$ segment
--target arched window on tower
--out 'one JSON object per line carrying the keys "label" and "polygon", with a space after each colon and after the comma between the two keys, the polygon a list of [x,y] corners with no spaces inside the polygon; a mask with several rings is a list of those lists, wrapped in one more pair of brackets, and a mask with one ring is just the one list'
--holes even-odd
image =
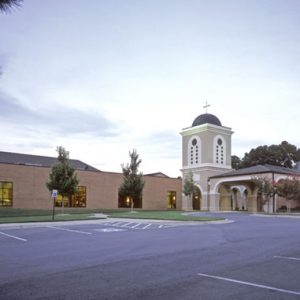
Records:
{"label": "arched window on tower", "polygon": [[226,164],[226,143],[223,137],[221,136],[216,136],[214,139],[213,147],[214,155],[214,162],[215,164],[225,166]]}
{"label": "arched window on tower", "polygon": [[191,166],[196,166],[201,163],[201,141],[199,137],[198,136],[194,136],[189,140],[188,147],[188,164]]}

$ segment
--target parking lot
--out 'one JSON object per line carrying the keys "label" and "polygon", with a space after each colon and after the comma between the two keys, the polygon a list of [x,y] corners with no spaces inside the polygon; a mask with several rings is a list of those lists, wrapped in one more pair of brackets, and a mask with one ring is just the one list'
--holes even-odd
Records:
{"label": "parking lot", "polygon": [[0,299],[169,299],[300,299],[299,277],[300,273],[300,240],[299,229],[300,219],[268,217],[257,217],[245,214],[224,214],[226,218],[235,221],[231,223],[194,225],[183,223],[136,220],[105,220],[89,222],[72,222],[9,226],[0,226],[0,243],[1,249],[0,266]]}
{"label": "parking lot", "polygon": [[[79,224],[79,222],[69,222],[62,225],[61,223],[58,225],[44,225],[42,224],[34,226],[30,225],[26,226],[26,224],[22,226],[8,226],[0,231],[0,239],[4,237],[14,239],[19,241],[28,242],[28,240],[20,236],[27,236],[29,228],[43,228],[45,232],[49,229],[64,231],[71,233],[83,234],[88,235],[92,235],[101,232],[116,232],[132,230],[140,230],[159,229],[163,229],[172,227],[179,226],[179,224],[169,223],[171,224],[160,223],[156,222],[154,223],[142,221],[107,221],[103,222],[92,222],[93,225],[84,225],[85,222],[80,222],[83,224]],[[83,230],[80,228],[86,228]]]}

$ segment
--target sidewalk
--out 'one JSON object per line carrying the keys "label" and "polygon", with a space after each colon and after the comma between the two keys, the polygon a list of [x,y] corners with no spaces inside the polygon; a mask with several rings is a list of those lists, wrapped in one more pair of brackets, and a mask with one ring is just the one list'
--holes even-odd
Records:
{"label": "sidewalk", "polygon": [[179,225],[184,226],[189,225],[189,226],[193,225],[216,224],[227,224],[235,221],[227,219],[218,221],[178,221],[168,220],[146,219],[140,219],[118,218],[109,218],[106,216],[108,218],[89,220],[63,221],[45,222],[36,222],[16,223],[12,223],[0,224],[0,229],[14,229],[29,228],[33,228],[53,226],[71,225],[92,224],[98,224],[112,222],[122,222],[143,223],[158,223],[168,225]]}

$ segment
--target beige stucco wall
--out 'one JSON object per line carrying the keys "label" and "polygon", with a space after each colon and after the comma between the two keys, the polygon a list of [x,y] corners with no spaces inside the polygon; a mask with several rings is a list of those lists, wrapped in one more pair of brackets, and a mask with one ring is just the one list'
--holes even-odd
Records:
{"label": "beige stucco wall", "polygon": [[[7,164],[0,164],[0,181],[8,181],[13,182],[13,207],[18,208],[24,208],[51,209],[53,202],[49,191],[46,186],[46,182],[49,180],[50,168],[44,167],[31,166]],[[119,173],[86,171],[76,171],[79,181],[79,185],[86,186],[87,198],[87,208],[94,209],[100,208],[105,209],[114,209],[118,208],[118,189],[122,181],[123,174]],[[143,193],[143,209],[167,209],[167,191],[176,191],[177,201],[176,209],[181,209],[182,203],[181,197],[182,191],[182,180],[175,178],[166,178],[151,176],[144,176],[145,182],[145,187]]]}
{"label": "beige stucco wall", "polygon": [[231,128],[225,127],[221,127],[209,124],[205,124],[199,126],[187,128],[181,132],[182,138],[182,164],[183,168],[189,166],[188,157],[188,150],[189,152],[188,146],[190,139],[196,136],[200,137],[201,143],[201,159],[200,164],[214,164],[214,140],[216,136],[221,136],[224,140],[226,144],[226,163],[225,167],[231,167],[231,137],[232,133]]}

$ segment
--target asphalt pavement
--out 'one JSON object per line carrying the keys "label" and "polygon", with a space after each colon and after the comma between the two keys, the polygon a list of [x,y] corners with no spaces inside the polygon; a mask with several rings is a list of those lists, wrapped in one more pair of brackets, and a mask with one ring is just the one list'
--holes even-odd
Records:
{"label": "asphalt pavement", "polygon": [[101,220],[94,222],[51,223],[40,226],[0,226],[0,299],[273,299],[300,299],[300,218],[260,217],[244,213],[204,214],[222,216],[231,221],[220,223],[208,223],[199,225],[177,222],[165,222],[146,220]]}

